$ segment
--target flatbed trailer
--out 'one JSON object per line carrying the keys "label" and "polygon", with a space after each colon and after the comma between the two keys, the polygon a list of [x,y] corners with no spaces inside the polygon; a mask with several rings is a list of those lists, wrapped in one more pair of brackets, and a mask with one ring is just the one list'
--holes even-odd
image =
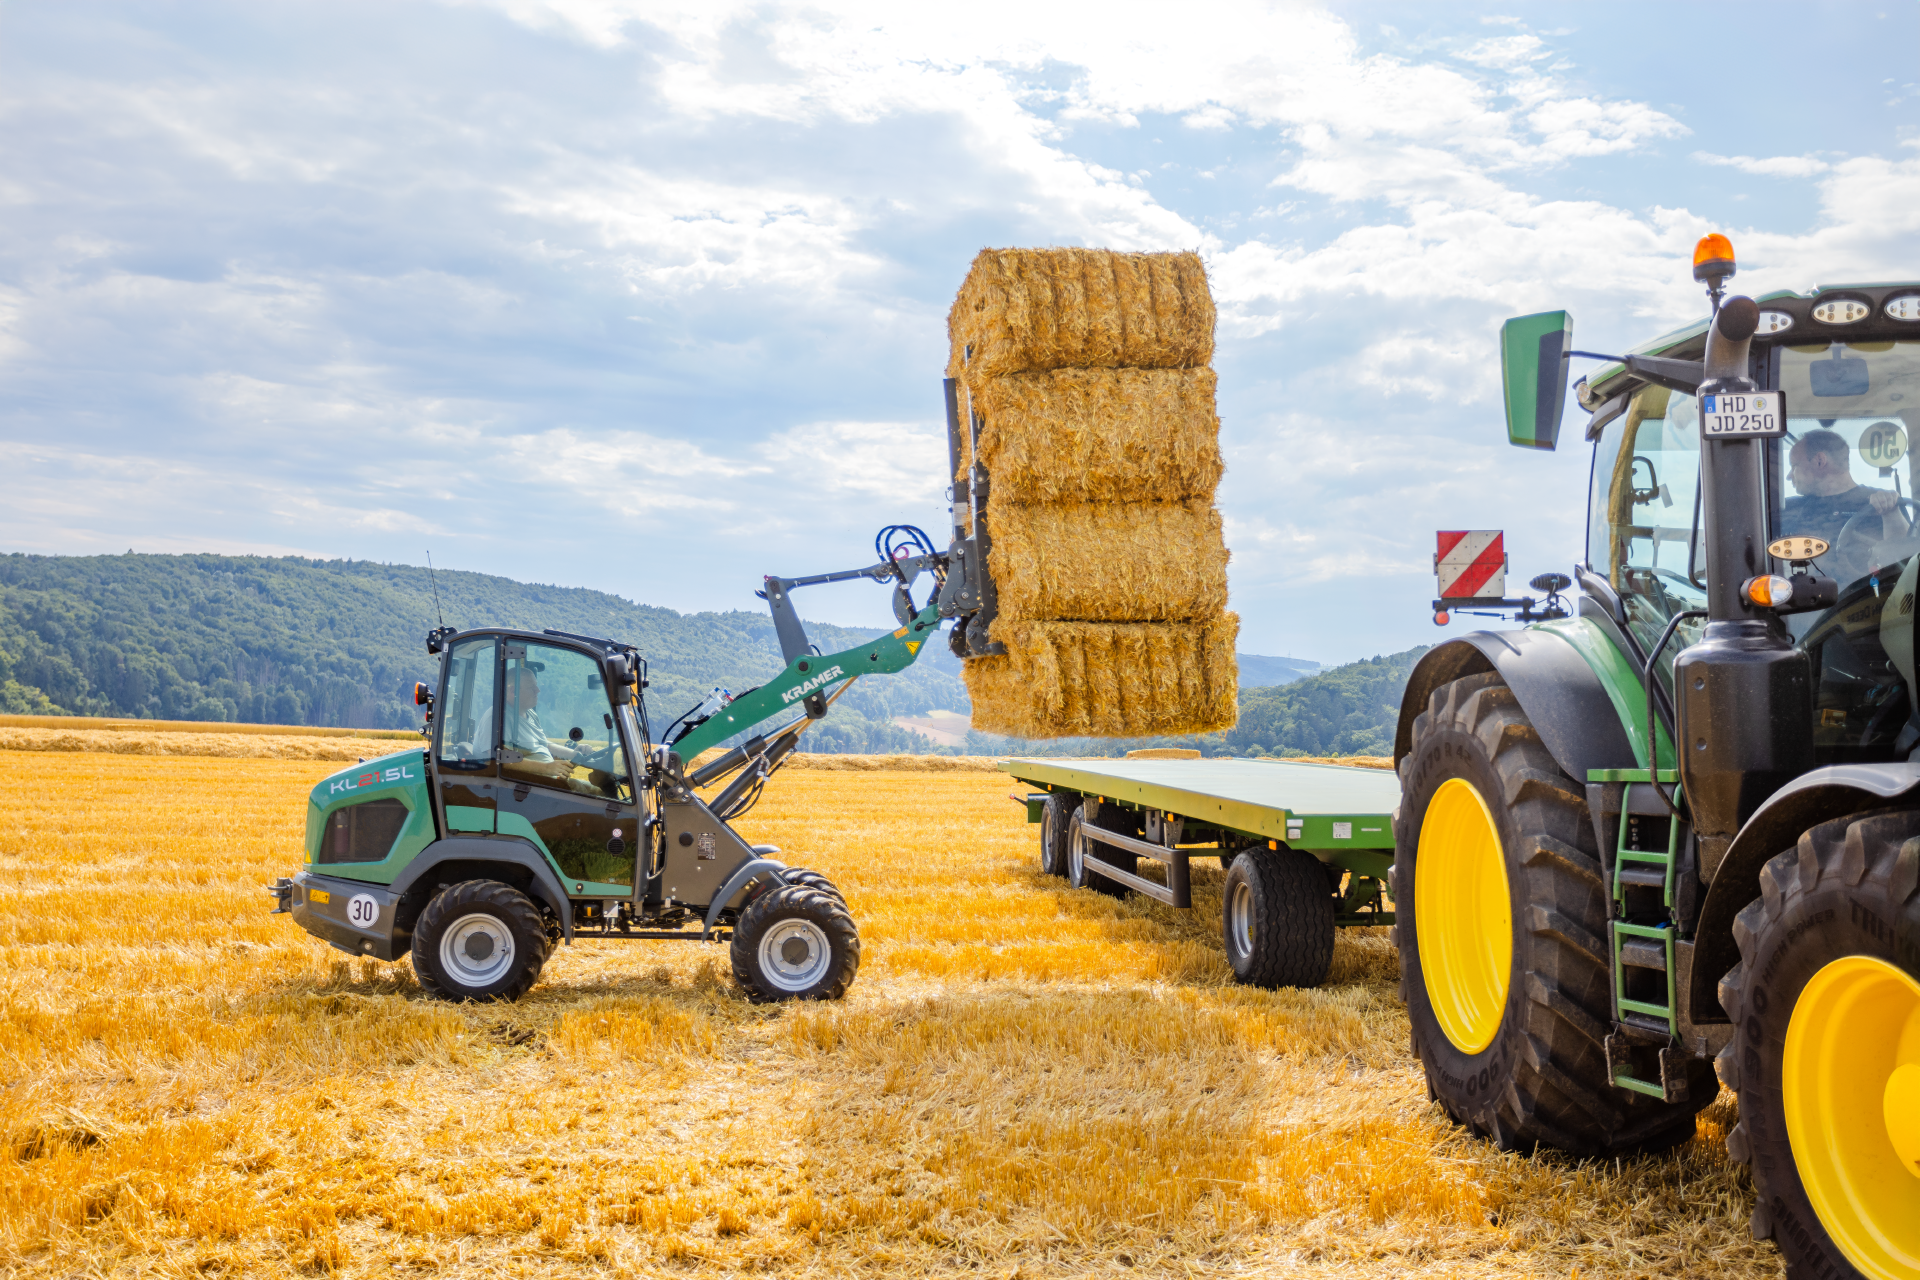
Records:
{"label": "flatbed trailer", "polygon": [[[1337,927],[1393,924],[1385,887],[1394,856],[1393,813],[1401,796],[1398,777],[1390,770],[1287,761],[1223,759],[1099,759],[1015,758],[998,766],[1030,789],[1012,794],[1041,829],[1041,868],[1078,886],[1121,896],[1135,891],[1177,908],[1191,908],[1190,861],[1216,857],[1227,872],[1222,908],[1222,940],[1238,980],[1261,986],[1316,986],[1327,976]],[[1162,881],[1140,874],[1142,858],[1162,864]]]}

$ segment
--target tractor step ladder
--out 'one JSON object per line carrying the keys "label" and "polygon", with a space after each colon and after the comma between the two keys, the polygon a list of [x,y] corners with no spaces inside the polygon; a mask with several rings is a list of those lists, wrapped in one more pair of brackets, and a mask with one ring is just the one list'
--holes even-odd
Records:
{"label": "tractor step ladder", "polygon": [[[1676,932],[1670,919],[1656,924],[1633,924],[1617,917],[1609,922],[1615,1021],[1620,1030],[1606,1038],[1609,1074],[1617,1087],[1672,1102],[1686,1098],[1684,1068],[1673,1048],[1678,1038],[1675,954]],[[1592,780],[1629,784],[1619,817],[1611,890],[1616,907],[1624,913],[1629,888],[1660,889],[1663,905],[1670,913],[1674,896],[1674,874],[1679,861],[1681,821],[1669,817],[1667,847],[1664,851],[1628,848],[1633,786],[1654,783],[1654,772],[1644,769],[1594,771]],[[1647,1080],[1636,1075],[1628,1044],[1660,1045],[1661,1080]],[[1628,995],[1629,973],[1661,973],[1665,997],[1664,1004]],[[1677,806],[1680,799],[1677,770],[1660,769],[1657,776]]]}

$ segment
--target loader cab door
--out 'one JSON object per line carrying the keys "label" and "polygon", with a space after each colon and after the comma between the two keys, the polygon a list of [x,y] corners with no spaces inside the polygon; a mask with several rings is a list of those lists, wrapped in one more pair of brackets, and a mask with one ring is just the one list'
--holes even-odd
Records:
{"label": "loader cab door", "polygon": [[497,770],[494,747],[497,739],[497,639],[491,635],[461,640],[452,645],[445,660],[436,718],[434,752],[436,794],[445,833],[491,833],[495,830]]}
{"label": "loader cab door", "polygon": [[641,840],[641,824],[621,706],[613,700],[597,656],[580,648],[506,637],[500,643],[500,720],[497,834],[523,837],[544,850],[557,866],[569,892],[580,896],[631,897]]}

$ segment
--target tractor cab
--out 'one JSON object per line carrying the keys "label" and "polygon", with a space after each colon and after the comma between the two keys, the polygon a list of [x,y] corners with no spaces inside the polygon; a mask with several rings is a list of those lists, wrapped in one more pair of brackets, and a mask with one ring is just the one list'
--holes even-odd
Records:
{"label": "tractor cab", "polygon": [[[1821,551],[1796,561],[1764,556],[1750,577],[1811,575],[1831,580],[1838,599],[1824,608],[1783,612],[1786,629],[1811,659],[1814,686],[1813,763],[1902,759],[1920,740],[1920,728],[1909,730],[1912,567],[1920,542],[1915,495],[1920,466],[1909,444],[1920,425],[1920,333],[1904,338],[1875,331],[1842,335],[1818,319],[1847,313],[1827,289],[1804,298],[1771,296],[1760,301],[1762,319],[1752,354],[1753,377],[1762,390],[1784,392],[1785,431],[1764,441],[1769,540]],[[1641,380],[1622,368],[1599,392],[1582,386],[1581,400],[1596,409],[1586,435],[1594,443],[1583,589],[1610,607],[1594,610],[1622,620],[1629,648],[1645,656],[1671,624],[1675,631],[1655,665],[1665,698],[1671,701],[1674,658],[1703,634],[1707,604],[1706,536],[1702,526],[1700,397],[1667,369],[1665,381]],[[1697,357],[1704,334],[1662,347],[1661,364]],[[1882,634],[1888,625],[1905,637],[1908,650],[1895,657]],[[1887,309],[1860,303],[1862,325]],[[1911,324],[1883,316],[1878,329]]]}

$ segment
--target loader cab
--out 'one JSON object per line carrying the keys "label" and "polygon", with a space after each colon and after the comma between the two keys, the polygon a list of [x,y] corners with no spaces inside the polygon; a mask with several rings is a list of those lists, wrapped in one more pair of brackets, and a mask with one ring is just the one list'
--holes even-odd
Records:
{"label": "loader cab", "polygon": [[[1753,345],[1753,375],[1762,388],[1785,392],[1787,436],[1771,442],[1766,471],[1769,537],[1819,536],[1831,549],[1811,567],[1839,583],[1839,600],[1826,611],[1787,615],[1785,625],[1812,662],[1815,706],[1811,729],[1816,764],[1903,759],[1920,740],[1909,684],[1912,666],[1911,596],[1915,574],[1905,572],[1920,550],[1920,509],[1914,503],[1920,464],[1910,444],[1920,432],[1920,334],[1887,336],[1896,320],[1882,320],[1878,329],[1842,336],[1815,316],[1842,314],[1819,294],[1762,299],[1764,324]],[[1610,385],[1611,408],[1595,413],[1585,581],[1602,583],[1618,600],[1618,610],[1603,608],[1621,627],[1638,662],[1676,615],[1706,606],[1706,555],[1700,515],[1700,417],[1697,397],[1681,389],[1643,382]],[[1704,619],[1683,620],[1659,658],[1657,677],[1671,695],[1674,658],[1701,635]],[[1673,359],[1698,359],[1703,340],[1673,342],[1660,353]],[[1771,571],[1787,575],[1794,566],[1773,561]]]}
{"label": "loader cab", "polygon": [[647,815],[646,793],[636,780],[647,749],[636,717],[635,695],[613,645],[578,638],[504,630],[460,632],[444,642],[441,681],[432,748],[435,799],[444,832],[524,840],[543,852],[573,896],[632,897]]}

